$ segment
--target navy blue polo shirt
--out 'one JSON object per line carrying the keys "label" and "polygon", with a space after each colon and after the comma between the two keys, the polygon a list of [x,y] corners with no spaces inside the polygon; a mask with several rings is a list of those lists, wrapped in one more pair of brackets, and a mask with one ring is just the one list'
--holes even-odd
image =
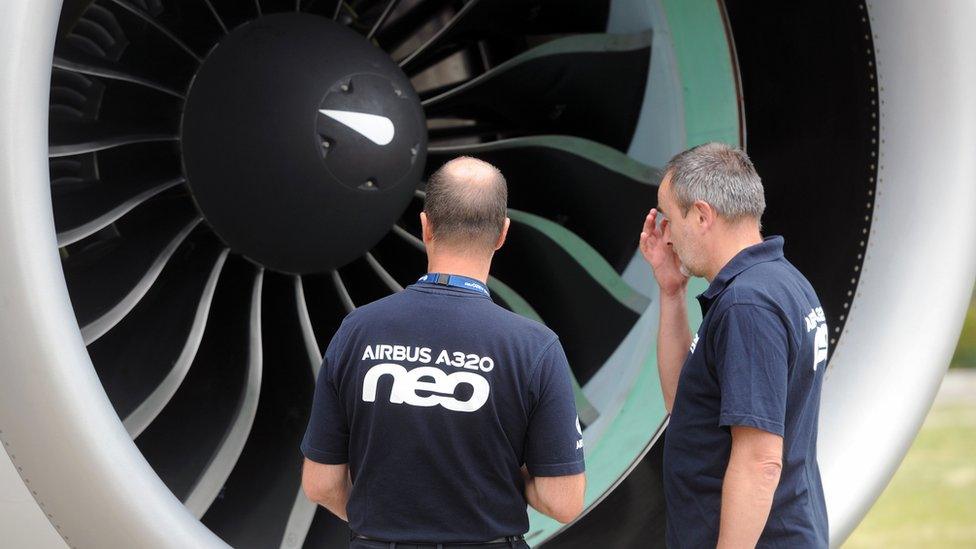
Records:
{"label": "navy blue polo shirt", "polygon": [[828,525],[816,449],[820,397],[827,356],[828,330],[818,297],[806,278],[783,256],[783,237],[774,236],[741,251],[723,267],[704,293],[697,296],[704,316],[681,372],[664,446],[664,483],[667,512],[667,542],[669,547],[715,547],[719,532],[722,486],[731,450],[731,426],[749,426],[784,437],[783,468],[770,513],[757,547],[807,548],[828,546]]}
{"label": "navy blue polo shirt", "polygon": [[428,542],[479,542],[528,532],[528,521],[521,468],[524,463],[533,476],[564,476],[584,471],[583,449],[567,358],[555,333],[540,323],[515,314],[495,304],[480,282],[464,278],[456,287],[422,282],[355,310],[346,317],[327,348],[316,385],[312,414],[300,449],[309,460],[330,464],[349,463],[353,484],[347,511],[352,531],[378,540]]}

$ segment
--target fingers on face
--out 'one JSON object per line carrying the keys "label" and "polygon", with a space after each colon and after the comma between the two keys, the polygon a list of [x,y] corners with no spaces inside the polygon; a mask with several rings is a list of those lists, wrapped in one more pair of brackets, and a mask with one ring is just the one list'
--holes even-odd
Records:
{"label": "fingers on face", "polygon": [[[643,229],[640,238],[640,247],[649,251],[667,243],[668,239],[669,221],[665,218],[653,207],[645,218]],[[660,226],[657,225],[660,218]]]}
{"label": "fingers on face", "polygon": [[646,231],[642,233],[642,242],[648,249],[653,248],[657,246],[660,239],[658,234],[654,230]]}
{"label": "fingers on face", "polygon": [[645,218],[643,227],[643,231],[649,234],[653,234],[655,227],[656,211],[652,209],[650,213]]}

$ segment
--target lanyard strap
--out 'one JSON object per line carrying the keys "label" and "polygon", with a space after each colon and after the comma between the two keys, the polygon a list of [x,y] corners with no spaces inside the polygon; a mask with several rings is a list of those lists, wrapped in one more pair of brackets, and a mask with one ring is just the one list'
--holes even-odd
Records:
{"label": "lanyard strap", "polygon": [[472,278],[459,275],[455,275],[440,273],[427,273],[418,280],[418,283],[423,283],[445,285],[478,292],[486,296],[490,297],[490,292],[482,282]]}

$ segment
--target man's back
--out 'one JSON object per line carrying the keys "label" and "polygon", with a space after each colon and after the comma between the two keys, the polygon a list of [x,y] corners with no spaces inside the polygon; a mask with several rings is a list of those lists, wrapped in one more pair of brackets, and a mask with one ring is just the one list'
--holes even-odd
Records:
{"label": "man's back", "polygon": [[351,529],[358,534],[381,540],[440,542],[478,542],[526,532],[528,527],[520,468],[524,462],[532,475],[556,476],[580,473],[583,469],[582,449],[566,358],[555,334],[545,326],[502,309],[479,289],[421,283],[356,310],[345,319],[328,348],[318,382],[312,417],[302,448],[307,458],[325,463],[349,463],[353,484],[348,506]]}

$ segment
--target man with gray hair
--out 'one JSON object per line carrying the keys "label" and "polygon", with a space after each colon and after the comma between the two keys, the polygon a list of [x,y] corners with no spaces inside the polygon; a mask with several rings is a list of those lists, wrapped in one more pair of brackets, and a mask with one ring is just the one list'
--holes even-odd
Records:
{"label": "man with gray hair", "polygon": [[522,536],[528,529],[526,503],[561,522],[569,522],[582,511],[585,484],[582,434],[575,406],[569,366],[558,337],[546,326],[503,309],[492,301],[487,281],[493,254],[504,244],[509,226],[506,180],[493,165],[463,156],[446,163],[427,181],[424,211],[420,216],[429,272],[402,291],[359,308],[347,315],[328,346],[317,381],[311,416],[301,448],[305,457],[302,485],[307,496],[350,523],[352,548],[527,548]]}
{"label": "man with gray hair", "polygon": [[[807,280],[783,255],[784,239],[779,236],[762,238],[760,221],[765,205],[762,182],[745,152],[721,143],[706,143],[676,155],[667,165],[658,193],[658,206],[645,218],[639,246],[660,287],[660,318],[657,353],[660,379],[666,407],[671,414],[664,445],[664,483],[667,514],[668,547],[828,547],[828,523],[816,452],[818,416],[821,388],[826,365],[828,329],[817,295]],[[707,278],[710,286],[697,297],[704,318],[693,340],[688,325],[685,288],[691,275]]]}

